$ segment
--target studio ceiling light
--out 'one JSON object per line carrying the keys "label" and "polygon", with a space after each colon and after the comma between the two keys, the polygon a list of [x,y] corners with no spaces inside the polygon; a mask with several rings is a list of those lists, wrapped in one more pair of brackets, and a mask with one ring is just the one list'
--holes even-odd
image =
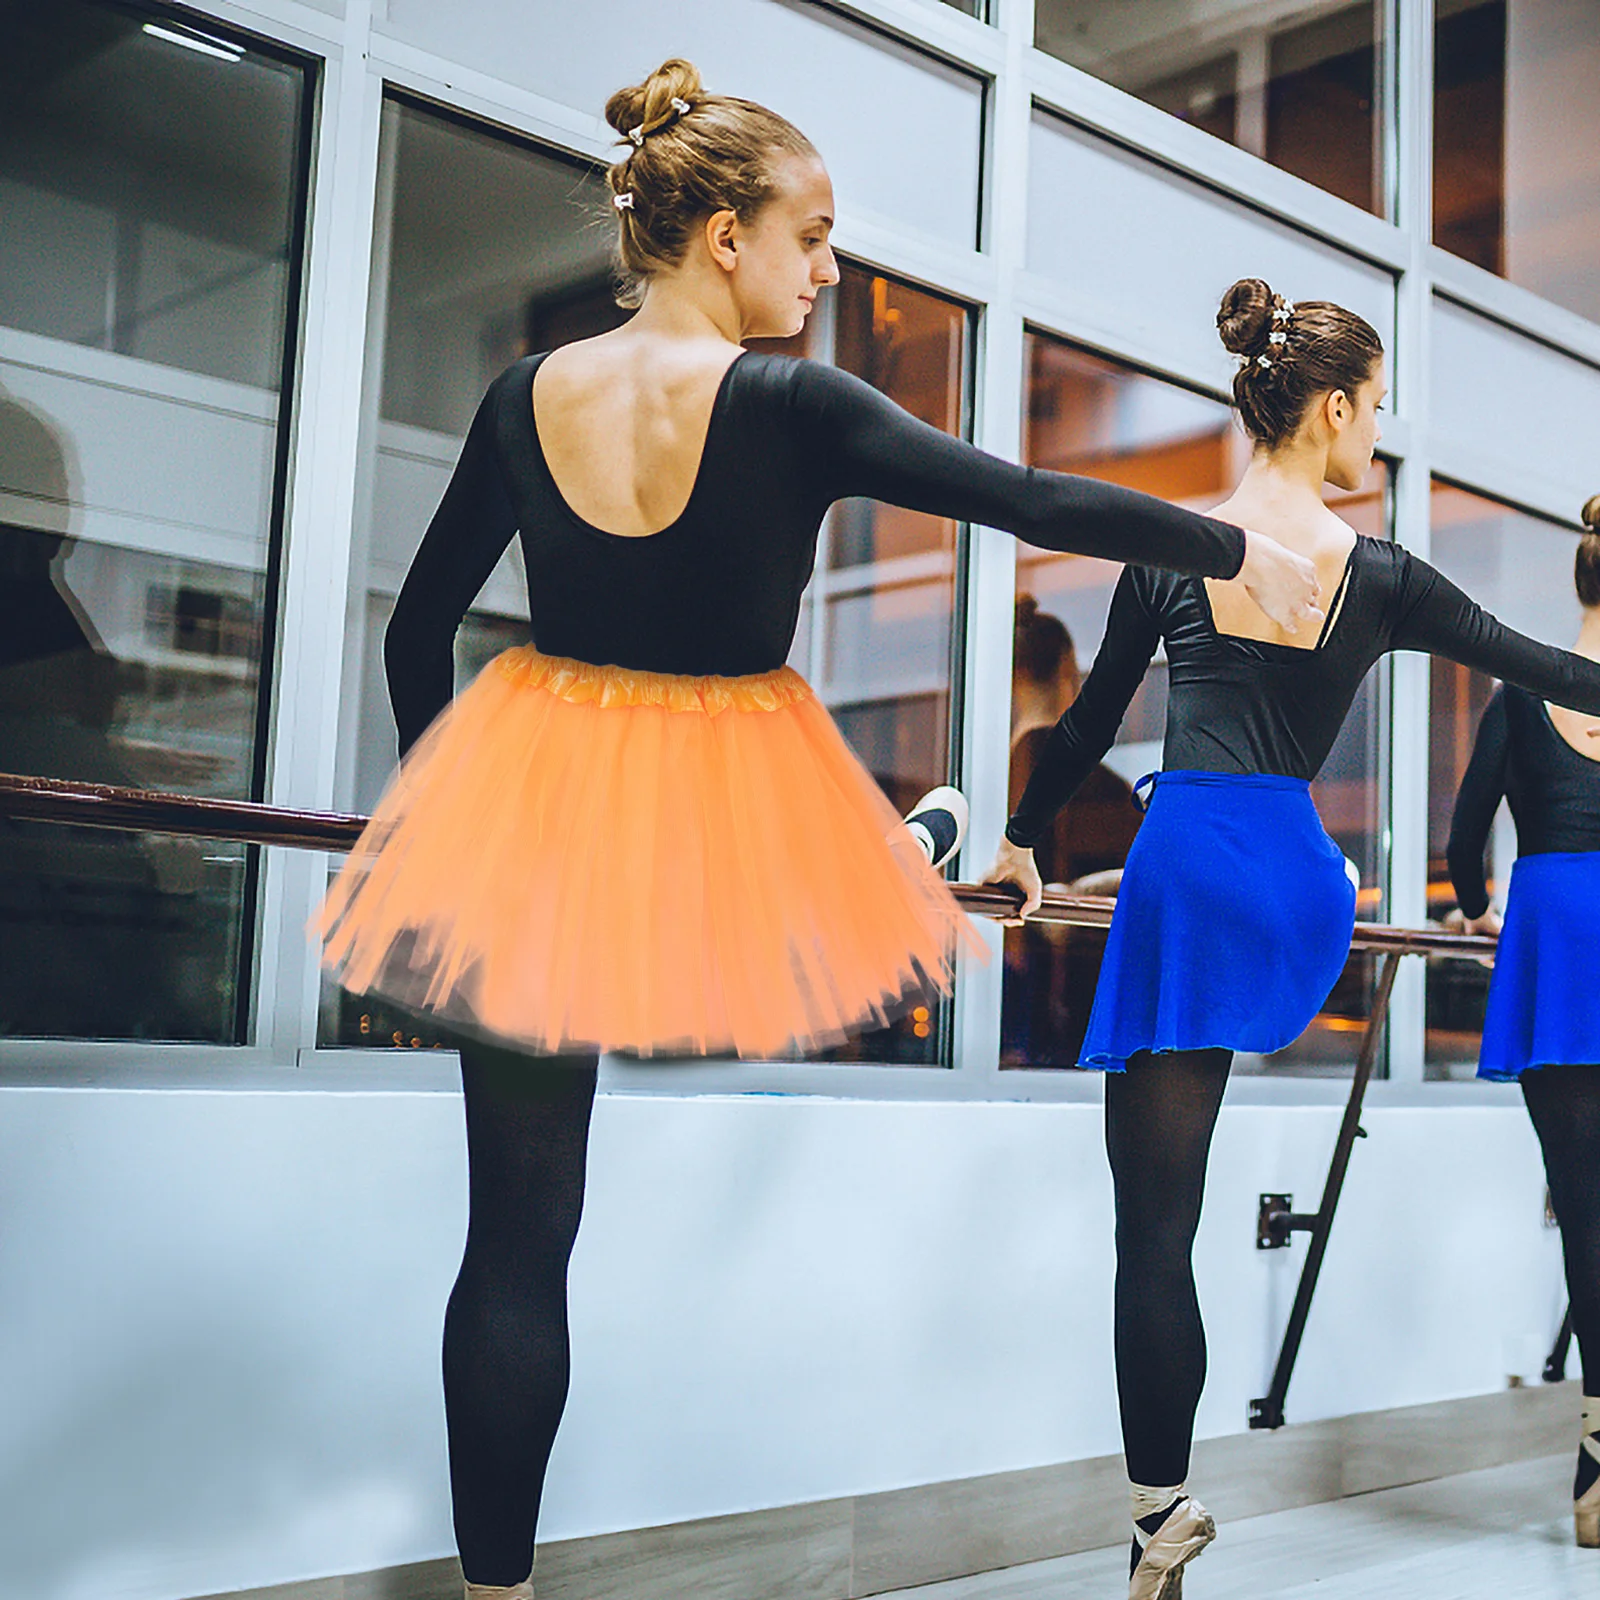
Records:
{"label": "studio ceiling light", "polygon": [[230,62],[237,62],[245,54],[242,48],[223,41],[153,23],[145,23],[142,29],[144,33],[210,57]]}

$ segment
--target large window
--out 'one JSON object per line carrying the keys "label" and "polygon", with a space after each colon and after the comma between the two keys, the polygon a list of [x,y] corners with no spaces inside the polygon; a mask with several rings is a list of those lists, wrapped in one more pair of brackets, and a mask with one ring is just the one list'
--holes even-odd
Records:
{"label": "large window", "polygon": [[[1450,485],[1435,483],[1431,497],[1433,565],[1510,626],[1550,643],[1568,647],[1576,635],[1582,618],[1573,583],[1574,534],[1556,525]],[[1430,919],[1452,923],[1457,906],[1445,859],[1454,801],[1472,751],[1481,715],[1496,682],[1467,668],[1437,658],[1432,661],[1429,760],[1428,910]],[[1476,960],[1430,960],[1427,990],[1426,1072],[1432,1078],[1474,1077],[1490,974],[1486,966]],[[1488,875],[1493,902],[1502,907],[1517,844],[1508,809],[1502,804],[1487,851]]]}
{"label": "large window", "polygon": [[1434,239],[1441,247],[1592,319],[1600,321],[1600,94],[1600,7],[1582,0],[1437,0],[1435,33]]}
{"label": "large window", "polygon": [[[339,803],[370,810],[393,769],[396,739],[382,669],[382,636],[405,572],[452,469],[475,407],[489,381],[514,358],[604,331],[625,318],[614,302],[609,254],[612,209],[593,169],[408,103],[393,101],[384,110],[373,300],[370,393],[351,587]],[[819,542],[817,573],[805,599],[791,661],[810,679],[885,792],[902,808],[949,775],[953,717],[952,676],[958,531],[952,522],[864,502],[846,502],[829,517]],[[963,428],[969,323],[962,306],[845,263],[840,287],[823,297],[805,334],[779,348],[846,366],[934,425],[956,433]],[[457,683],[465,682],[496,653],[527,638],[527,606],[515,544],[482,590],[457,639]],[[320,1032],[327,1044],[425,1044],[435,1041],[414,1019],[327,985]],[[929,1008],[840,1052],[855,1059],[932,1063],[942,1058],[941,1018]]]}
{"label": "large window", "polygon": [[[1101,477],[1203,510],[1224,499],[1249,459],[1248,443],[1223,404],[1037,334],[1029,338],[1026,459],[1030,464]],[[1110,562],[1021,548],[1018,560],[1012,700],[1011,804],[1015,804],[1052,724],[1071,703],[1098,647],[1119,568]],[[1158,653],[1105,761],[1066,808],[1036,853],[1045,880],[1081,893],[1115,893],[1117,877],[1140,821],[1130,788],[1144,774],[1160,767],[1166,703],[1166,662]],[[1001,1060],[1004,1067],[1072,1067],[1084,1036],[1104,941],[1096,931],[1040,927],[1008,930],[1005,945]],[[1327,829],[1361,873],[1360,916],[1382,916],[1385,699],[1381,667],[1363,687],[1313,792]],[[1344,1070],[1353,1063],[1353,1036],[1364,1024],[1370,1003],[1371,963],[1356,957],[1321,1014],[1298,1042],[1264,1062],[1241,1058],[1240,1070]],[[1362,491],[1328,498],[1360,532],[1387,538],[1385,475],[1380,465]]]}
{"label": "large window", "polygon": [[[261,725],[285,468],[285,407],[305,200],[310,87],[303,67],[165,17],[79,0],[8,9],[0,70],[0,698],[0,770],[235,798],[259,796],[263,764]],[[244,1036],[255,860],[242,846],[0,821],[0,1034],[233,1041]]]}
{"label": "large window", "polygon": [[1292,3],[1263,6],[1208,0],[1175,8],[1168,0],[1037,0],[1035,31],[1037,47],[1375,214],[1385,211],[1381,101],[1386,7],[1382,4]]}

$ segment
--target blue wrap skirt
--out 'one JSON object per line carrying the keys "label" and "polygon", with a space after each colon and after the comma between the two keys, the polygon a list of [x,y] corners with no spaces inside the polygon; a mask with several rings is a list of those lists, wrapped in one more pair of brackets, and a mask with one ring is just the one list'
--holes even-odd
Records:
{"label": "blue wrap skirt", "polygon": [[1147,812],[1124,871],[1079,1066],[1120,1072],[1133,1053],[1219,1048],[1265,1055],[1292,1043],[1315,1017],[1344,968],[1355,918],[1355,872],[1323,828],[1305,780],[1273,775],[1240,775],[1178,770],[1158,774]]}
{"label": "blue wrap skirt", "polygon": [[1478,1071],[1478,1077],[1503,1081],[1516,1079],[1523,1070],[1547,1065],[1600,1063],[1600,985],[1596,972],[1596,908],[1600,906],[1600,851],[1521,855],[1514,864],[1490,990]]}

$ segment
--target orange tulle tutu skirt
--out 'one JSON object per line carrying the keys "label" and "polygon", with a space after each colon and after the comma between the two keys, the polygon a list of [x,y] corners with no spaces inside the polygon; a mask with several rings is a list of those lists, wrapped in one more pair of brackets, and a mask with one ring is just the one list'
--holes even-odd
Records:
{"label": "orange tulle tutu skirt", "polygon": [[595,1050],[758,1057],[828,1046],[895,1017],[909,1001],[949,985],[956,946],[982,953],[976,934],[805,681],[789,668],[751,677],[687,677],[589,665],[517,647],[496,658],[408,753],[315,920],[327,963],[347,990],[383,997],[449,1026],[545,1054]]}

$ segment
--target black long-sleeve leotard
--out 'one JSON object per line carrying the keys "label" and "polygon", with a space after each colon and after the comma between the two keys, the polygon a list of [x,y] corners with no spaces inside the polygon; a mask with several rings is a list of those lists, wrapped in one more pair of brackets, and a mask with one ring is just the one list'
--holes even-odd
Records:
{"label": "black long-sleeve leotard", "polygon": [[491,385],[473,421],[458,464],[397,599],[385,642],[386,668],[403,754],[448,702],[452,692],[452,641],[461,620],[508,544],[520,529],[535,645],[543,652],[596,663],[691,675],[742,675],[775,670],[789,653],[823,515],[834,501],[856,495],[1003,529],[1045,548],[1137,561],[1217,577],[1236,575],[1245,555],[1241,530],[1117,486],[1006,463],[915,419],[867,384],[833,367],[764,353],[735,357],[717,390],[698,474],[684,513],[664,531],[643,538],[612,535],[581,520],[560,496],[539,446],[530,397],[539,355],[517,361]]}
{"label": "black long-sleeve leotard", "polygon": [[1341,587],[1343,596],[1314,649],[1219,634],[1202,580],[1129,566],[1114,591],[1104,641],[1080,694],[1055,728],[1005,833],[1013,844],[1030,847],[1108,749],[1160,641],[1166,641],[1169,687],[1163,762],[1166,768],[1313,778],[1320,771],[1367,670],[1387,650],[1410,649],[1438,655],[1527,687],[1548,700],[1600,715],[1600,664],[1519,635],[1478,606],[1432,567],[1389,542],[1358,536]]}
{"label": "black long-sleeve leotard", "polygon": [[1486,706],[1455,804],[1447,853],[1448,866],[1460,909],[1469,919],[1480,916],[1488,909],[1489,897],[1484,867],[1485,849],[1502,796],[1509,801],[1521,855],[1600,851],[1600,761],[1586,756],[1567,742],[1555,728],[1542,697],[1505,684],[1497,689]]}

